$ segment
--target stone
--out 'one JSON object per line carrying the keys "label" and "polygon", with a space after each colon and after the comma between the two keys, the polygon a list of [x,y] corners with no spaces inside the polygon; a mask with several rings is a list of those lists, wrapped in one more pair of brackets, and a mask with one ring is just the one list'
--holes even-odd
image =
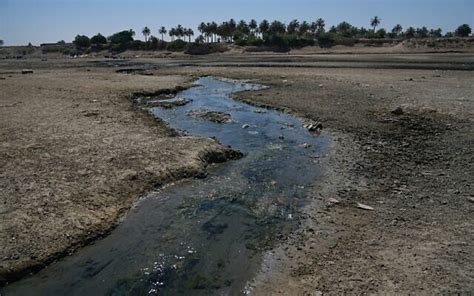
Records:
{"label": "stone", "polygon": [[405,113],[403,109],[401,107],[398,107],[390,112],[393,114],[396,115],[403,115]]}

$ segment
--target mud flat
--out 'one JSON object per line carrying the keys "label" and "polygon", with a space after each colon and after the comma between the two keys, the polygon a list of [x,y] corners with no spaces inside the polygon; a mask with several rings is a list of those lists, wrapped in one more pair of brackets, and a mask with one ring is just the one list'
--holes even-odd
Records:
{"label": "mud flat", "polygon": [[[245,155],[242,159],[209,170],[207,178],[183,182],[149,194],[130,212],[125,220],[107,237],[67,258],[62,259],[35,275],[7,286],[4,291],[7,295],[21,295],[35,290],[45,295],[61,294],[80,295],[93,293],[106,295],[111,294],[180,294],[184,295],[235,294],[245,293],[246,284],[259,270],[263,251],[272,248],[277,240],[287,236],[299,226],[302,206],[307,203],[311,187],[320,173],[319,167],[314,160],[324,154],[329,140],[328,135],[310,133],[299,118],[276,111],[263,109],[232,100],[229,95],[236,92],[259,90],[262,86],[236,81],[205,77],[196,81],[196,87],[178,93],[176,98],[166,100],[170,104],[187,98],[188,104],[169,108],[162,105],[150,108],[149,100],[160,100],[152,96],[136,97],[137,107],[146,109],[175,129],[199,136],[213,136],[223,143],[240,150]],[[232,118],[232,122],[216,120],[216,114],[224,114]],[[205,105],[212,117],[193,116],[196,112],[200,114]]]}
{"label": "mud flat", "polygon": [[234,156],[231,150],[211,139],[181,136],[150,116],[133,108],[129,97],[133,92],[154,91],[186,84],[188,79],[178,76],[149,77],[120,74],[108,70],[64,69],[35,70],[33,74],[21,75],[16,66],[0,70],[11,74],[2,75],[5,79],[0,80],[0,169],[0,191],[0,283],[4,285],[44,266],[55,259],[74,252],[77,248],[107,233],[141,195],[160,185],[184,178],[205,175],[208,163],[228,159]]}
{"label": "mud flat", "polygon": [[[469,293],[474,290],[473,221],[473,159],[474,77],[471,71],[433,69],[429,70],[383,69],[354,69],[349,66],[339,69],[327,69],[276,67],[233,67],[229,64],[225,69],[209,66],[162,70],[156,73],[195,73],[240,78],[244,77],[272,87],[265,90],[238,94],[236,98],[258,106],[270,106],[322,123],[324,130],[333,136],[328,155],[319,159],[325,173],[319,179],[323,182],[314,186],[313,201],[306,208],[302,225],[277,247],[266,254],[261,272],[247,287],[255,294],[289,294],[321,293],[333,295],[369,293],[383,294],[436,293]],[[369,205],[373,210],[362,209]]]}
{"label": "mud flat", "polygon": [[[472,74],[473,54],[359,55],[306,55],[225,55],[191,58],[126,60],[116,64],[111,60],[54,61],[43,63],[33,60],[1,62],[2,71],[0,85],[10,91],[2,97],[2,126],[2,138],[15,135],[18,147],[34,138],[39,129],[32,129],[38,112],[24,111],[21,119],[14,120],[17,108],[25,108],[19,95],[26,91],[38,107],[44,98],[45,83],[55,79],[44,79],[33,86],[23,76],[10,73],[22,68],[33,68],[34,74],[56,75],[55,93],[65,88],[64,100],[74,92],[83,93],[75,98],[88,109],[96,105],[89,99],[109,98],[99,106],[120,110],[124,120],[117,132],[122,143],[132,141],[120,133],[124,128],[129,136],[144,133],[142,125],[149,126],[147,116],[138,120],[120,96],[107,97],[111,90],[137,91],[140,87],[118,86],[125,80],[139,84],[151,92],[157,88],[156,81],[165,81],[166,86],[189,82],[186,78],[208,75],[250,80],[271,88],[237,94],[236,98],[260,107],[267,106],[295,114],[312,121],[322,123],[324,133],[332,135],[328,152],[313,160],[324,169],[309,188],[310,198],[305,200],[295,228],[282,233],[266,252],[255,273],[256,277],[247,283],[247,292],[255,294],[327,294],[331,295],[373,293],[378,294],[469,294],[474,290],[473,207],[473,157],[474,79]],[[171,138],[177,144],[167,151],[178,163],[182,158],[176,152],[193,150],[203,139],[169,137],[165,125],[152,125],[153,133],[167,134],[164,146]],[[20,172],[12,166],[2,173],[2,186],[36,184],[27,181],[25,172],[42,172],[39,166],[33,167],[28,162]],[[4,232],[9,250],[21,250],[21,241],[34,241],[27,232],[21,240],[13,241],[25,228],[16,227]],[[53,112],[52,123],[60,119],[66,127],[75,113],[60,115],[68,108],[59,108],[62,102],[38,110]],[[2,162],[9,154],[21,164],[23,156],[13,144],[2,145]],[[146,69],[148,75],[114,73],[118,69],[131,67]],[[90,121],[82,130],[93,130],[104,125],[93,124],[94,113],[79,118]],[[197,277],[193,287],[215,285],[205,278]],[[65,73],[75,78],[67,88],[58,77]],[[97,88],[87,85],[101,80],[105,91],[95,96]],[[220,222],[206,229],[219,233],[223,228]],[[7,196],[30,196],[11,188]],[[133,152],[143,148],[147,142],[136,140]],[[82,230],[69,235],[77,241],[83,240]],[[45,130],[51,135],[62,131],[55,126]],[[97,148],[95,153],[103,153],[93,161],[100,163],[105,150]],[[28,213],[16,216],[25,218],[38,215],[32,209]],[[85,137],[70,137],[78,145],[84,142]],[[136,191],[146,190],[146,182],[137,184]],[[20,262],[23,255],[1,262]],[[46,237],[42,243],[53,245],[56,241]],[[153,158],[163,153],[161,148],[153,150]],[[115,205],[116,200],[111,197],[106,202],[107,206]],[[25,122],[30,122],[20,133],[15,133]],[[98,172],[92,171],[93,176],[100,176],[109,169]],[[17,182],[6,181],[5,174],[16,174],[9,179]],[[19,207],[28,208],[28,202],[22,202]],[[358,204],[369,206],[374,210],[363,209]],[[57,176],[58,184],[67,184]],[[37,173],[31,180],[41,180]],[[325,68],[327,62],[338,63]],[[99,138],[106,138],[104,129]],[[176,108],[188,108],[190,103]],[[89,145],[99,141],[97,136]],[[43,188],[52,188],[46,182]],[[134,170],[141,171],[145,164]],[[111,219],[103,223],[113,224]]]}

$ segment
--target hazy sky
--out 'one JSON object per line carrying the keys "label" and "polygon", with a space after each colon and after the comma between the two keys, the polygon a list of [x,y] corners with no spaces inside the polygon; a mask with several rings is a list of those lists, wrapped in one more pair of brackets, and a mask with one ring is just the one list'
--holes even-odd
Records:
{"label": "hazy sky", "polygon": [[145,25],[151,28],[153,35],[157,36],[158,27],[162,25],[168,27],[180,24],[191,27],[197,32],[196,27],[202,21],[222,21],[230,18],[248,20],[253,18],[259,21],[263,19],[277,19],[287,22],[295,18],[302,20],[312,21],[319,17],[325,18],[328,27],[344,20],[356,26],[369,27],[369,19],[375,15],[382,17],[382,27],[390,29],[398,22],[404,27],[415,26],[441,27],[443,32],[452,31],[460,24],[467,23],[473,28],[474,22],[474,0],[234,0],[230,1],[220,0],[62,0],[0,0],[0,39],[4,40],[6,45],[17,45],[31,43],[55,42],[61,40],[70,41],[78,34],[93,35],[99,32],[107,36],[114,32],[131,28],[137,32],[136,38],[143,38],[141,31]]}

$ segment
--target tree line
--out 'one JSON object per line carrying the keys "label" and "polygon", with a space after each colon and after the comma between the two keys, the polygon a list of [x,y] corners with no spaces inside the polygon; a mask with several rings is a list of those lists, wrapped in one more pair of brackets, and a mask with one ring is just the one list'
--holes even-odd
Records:
{"label": "tree line", "polygon": [[[127,30],[116,33],[106,38],[100,33],[90,38],[84,35],[77,35],[74,42],[77,48],[108,48],[112,50],[141,49],[158,50],[156,49],[182,50],[190,43],[199,44],[232,43],[243,46],[247,45],[258,46],[297,47],[317,44],[323,47],[338,44],[350,44],[362,39],[401,39],[422,38],[467,37],[473,32],[468,24],[461,25],[453,32],[448,32],[444,34],[440,28],[430,29],[424,26],[420,28],[409,27],[405,29],[399,24],[395,25],[390,31],[379,27],[382,21],[380,17],[376,16],[369,21],[370,28],[354,26],[344,21],[328,28],[324,19],[319,18],[312,22],[293,20],[287,24],[277,20],[272,21],[264,20],[258,22],[253,19],[248,22],[244,20],[237,21],[230,19],[219,24],[215,22],[201,22],[197,28],[200,34],[194,39],[195,32],[190,28],[186,28],[181,25],[168,29],[162,26],[156,31],[160,39],[152,35],[152,30],[146,26],[141,32],[146,41],[134,40],[135,32],[132,30]],[[170,42],[164,41],[166,33],[171,38]]]}

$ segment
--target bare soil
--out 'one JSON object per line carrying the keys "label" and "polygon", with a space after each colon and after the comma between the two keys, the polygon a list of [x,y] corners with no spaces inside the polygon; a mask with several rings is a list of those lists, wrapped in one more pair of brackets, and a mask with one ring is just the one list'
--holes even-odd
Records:
{"label": "bare soil", "polygon": [[[242,93],[236,97],[253,104],[281,109],[323,123],[324,131],[333,135],[331,152],[320,160],[326,169],[326,177],[320,182],[315,182],[314,202],[302,212],[300,230],[283,240],[279,246],[265,255],[265,261],[261,272],[249,287],[255,295],[288,294],[296,295],[387,294],[471,294],[474,290],[474,268],[473,225],[474,191],[472,185],[474,178],[474,125],[474,77],[470,71],[407,70],[393,69],[335,69],[242,67],[175,70],[171,73],[199,71],[204,74],[256,80],[272,87],[256,92]],[[375,210],[362,210],[357,203],[368,205]]]}
{"label": "bare soil", "polygon": [[187,84],[188,78],[180,76],[142,76],[118,74],[111,70],[96,69],[89,71],[84,68],[35,70],[33,74],[21,75],[16,68],[1,69],[9,74],[0,75],[0,116],[0,185],[0,283],[13,280],[42,267],[56,258],[72,252],[77,248],[98,237],[107,233],[140,196],[156,187],[185,177],[204,176],[207,164],[236,156],[231,150],[210,139],[180,136],[147,114],[133,108],[130,97],[133,92],[158,90]]}
{"label": "bare soil", "polygon": [[[210,140],[176,136],[162,125],[131,109],[127,94],[142,89],[150,91],[186,83],[191,76],[211,75],[254,80],[271,88],[239,94],[236,98],[258,105],[277,108],[323,124],[322,132],[332,134],[331,152],[319,159],[326,169],[325,178],[315,181],[313,200],[298,217],[301,227],[267,253],[261,271],[248,288],[254,295],[427,294],[471,294],[474,290],[474,249],[473,245],[474,173],[474,83],[472,54],[405,54],[316,55],[302,53],[298,55],[216,55],[207,57],[158,59],[138,59],[119,61],[86,59],[79,61],[65,60],[0,62],[5,80],[0,80],[2,146],[0,160],[2,164],[1,192],[0,233],[2,267],[12,271],[40,263],[109,229],[140,193],[177,176],[190,176],[189,171],[203,173],[205,164],[199,157],[203,151],[228,151]],[[31,75],[10,74],[22,68],[35,68]],[[130,68],[130,74],[119,74],[114,70]],[[370,206],[373,210],[361,209],[358,203]]]}

